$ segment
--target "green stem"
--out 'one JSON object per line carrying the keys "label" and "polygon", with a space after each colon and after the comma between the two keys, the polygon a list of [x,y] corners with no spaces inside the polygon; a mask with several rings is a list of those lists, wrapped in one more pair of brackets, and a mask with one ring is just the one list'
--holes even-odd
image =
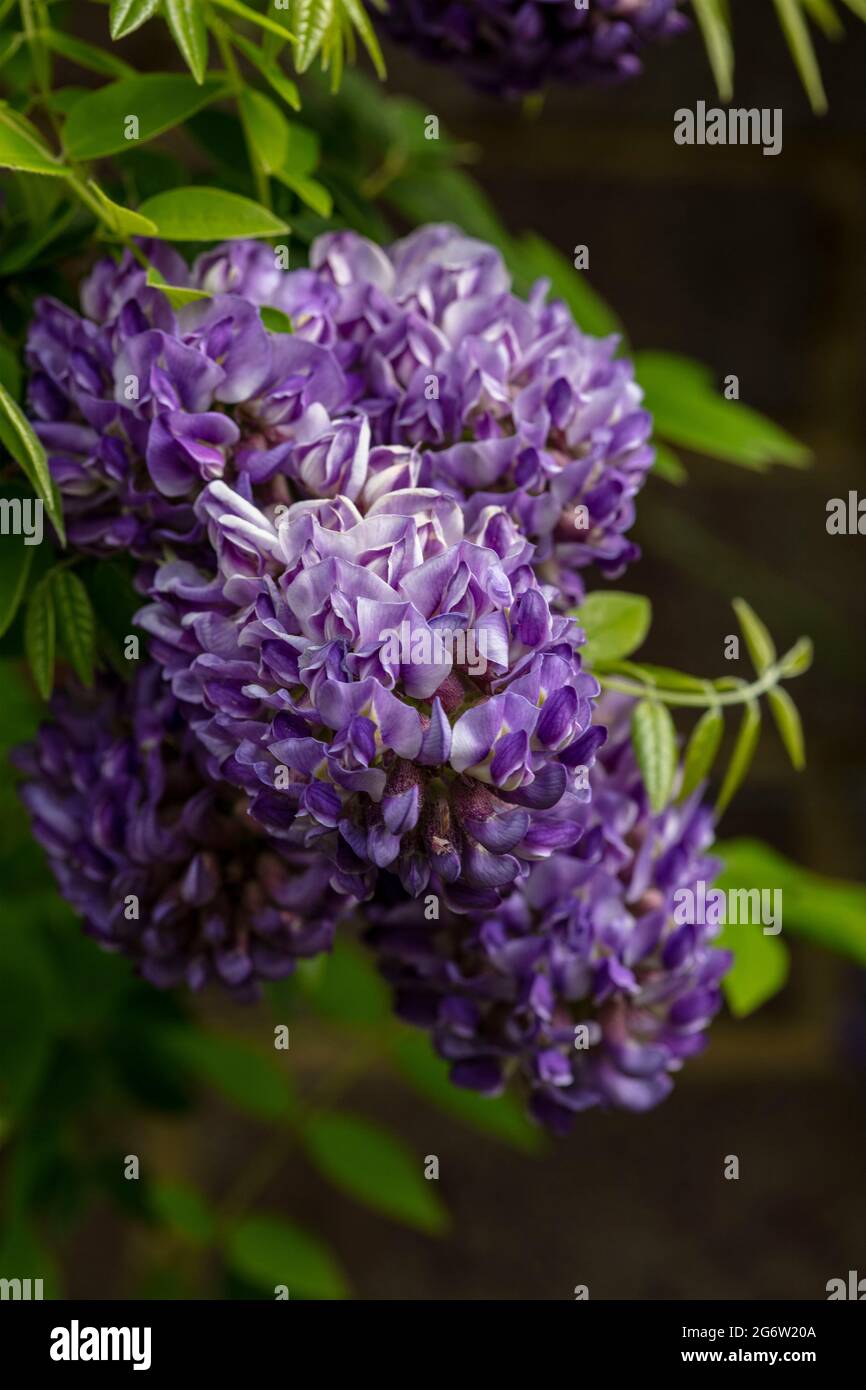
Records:
{"label": "green stem", "polygon": [[789,653],[774,663],[757,679],[750,683],[740,684],[736,690],[725,693],[715,692],[704,694],[668,690],[646,683],[620,676],[597,673],[598,678],[604,688],[638,698],[655,699],[668,706],[704,708],[741,705],[760,697],[779,684]]}

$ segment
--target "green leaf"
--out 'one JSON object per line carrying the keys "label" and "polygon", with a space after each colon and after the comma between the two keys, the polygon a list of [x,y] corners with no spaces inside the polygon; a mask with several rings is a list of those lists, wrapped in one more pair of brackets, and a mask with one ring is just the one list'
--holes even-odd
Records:
{"label": "green leaf", "polygon": [[295,1101],[289,1077],[257,1050],[248,1044],[227,1036],[190,1029],[172,1029],[164,1035],[167,1048],[187,1070],[218,1091],[239,1108],[265,1120],[273,1121],[288,1118],[295,1110]]}
{"label": "green leaf", "polygon": [[587,595],[583,604],[573,613],[586,633],[587,641],[582,650],[582,657],[591,668],[596,662],[616,660],[628,656],[643,643],[649,630],[652,617],[651,602],[644,596],[616,591],[596,591]]}
{"label": "green leaf", "polygon": [[236,33],[232,41],[290,108],[296,111],[301,110],[301,100],[299,91],[295,82],[285,76],[275,60],[268,59],[261,49]]}
{"label": "green leaf", "polygon": [[88,185],[103,209],[108,223],[116,234],[123,238],[130,236],[156,236],[158,231],[156,224],[144,217],[140,213],[127,209],[116,203],[107,196],[94,180],[90,178]]}
{"label": "green leaf", "polygon": [[514,245],[508,258],[526,291],[537,279],[549,279],[554,296],[562,299],[569,307],[579,327],[587,333],[600,338],[623,333],[622,325],[615,313],[589,284],[586,272],[578,270],[557,248],[535,234],[525,233]]}
{"label": "green leaf", "polygon": [[289,141],[287,153],[281,167],[281,172],[297,176],[305,176],[311,173],[319,163],[320,155],[319,139],[316,133],[297,122],[288,122]]}
{"label": "green leaf", "polygon": [[159,0],[111,0],[110,11],[110,31],[112,39],[116,41],[122,39],[142,25],[154,15],[158,7]]}
{"label": "green leaf", "polygon": [[711,375],[706,369],[686,358],[663,352],[643,352],[636,355],[636,376],[645,393],[644,405],[653,415],[657,434],[673,444],[756,471],[764,471],[774,463],[797,467],[808,467],[811,457],[810,451],[777,426],[738,401],[727,401],[714,387]]}
{"label": "green leaf", "polygon": [[449,1065],[436,1055],[428,1037],[414,1031],[405,1033],[401,1030],[394,1044],[394,1057],[399,1068],[415,1090],[437,1107],[473,1128],[521,1151],[535,1153],[543,1148],[544,1141],[540,1131],[527,1120],[522,1106],[516,1096],[508,1094],[493,1098],[459,1088],[451,1081]]}
{"label": "green leaf", "polygon": [[62,176],[66,171],[54,157],[35,128],[4,102],[0,102],[0,167],[43,175]]}
{"label": "green leaf", "polygon": [[282,311],[269,306],[260,306],[260,315],[262,323],[268,331],[282,333],[293,333],[293,327],[290,317]]}
{"label": "green leaf", "polygon": [[723,886],[747,885],[761,889],[781,889],[784,910],[783,932],[795,934],[817,945],[849,957],[862,966],[866,966],[866,888],[863,884],[818,875],[792,862],[762,842],[746,838],[720,843],[714,849],[725,862],[725,870],[721,882]]}
{"label": "green leaf", "polygon": [[334,13],[336,0],[293,0],[291,19],[297,41],[295,52],[295,64],[298,72],[303,73],[308,69],[320,48]]}
{"label": "green leaf", "polygon": [[717,754],[724,729],[724,718],[720,709],[711,707],[702,715],[695,726],[689,741],[684,758],[683,778],[678,800],[684,801],[711,772]]}
{"label": "green leaf", "polygon": [[152,1184],[148,1194],[151,1211],[159,1222],[189,1239],[196,1245],[207,1245],[213,1242],[215,1231],[214,1219],[207,1205],[195,1190],[181,1183],[162,1181]]}
{"label": "green leaf", "polygon": [[246,88],[239,97],[241,111],[248,130],[266,172],[273,174],[282,167],[287,158],[289,147],[289,124],[280,110],[270,98],[255,89]]}
{"label": "green leaf", "polygon": [[[209,78],[199,85],[192,77],[169,73],[153,73],[125,79],[107,85],[77,101],[67,119],[64,129],[64,144],[70,155],[77,160],[91,160],[138,146],[181,124],[197,112],[226,93],[225,82]],[[138,138],[127,139],[126,122],[129,116],[138,117]]]}
{"label": "green leaf", "polygon": [[374,1024],[388,1019],[391,1013],[389,991],[367,955],[353,941],[338,937],[333,952],[322,960],[321,970],[312,978],[301,976],[304,988],[317,1011],[325,1016],[338,1019],[347,1024]]}
{"label": "green leaf", "polygon": [[316,181],[305,176],[297,175],[281,170],[276,170],[276,177],[293,192],[309,207],[321,217],[329,218],[333,210],[333,203],[330,192],[321,184]]}
{"label": "green leaf", "polygon": [[285,41],[293,37],[286,27],[282,25],[277,21],[261,14],[240,0],[211,0],[214,4],[252,23]]}
{"label": "green leaf", "polygon": [[714,944],[723,949],[731,950],[734,956],[733,965],[723,979],[723,987],[729,1007],[735,1016],[742,1017],[752,1013],[782,989],[788,977],[790,961],[787,949],[777,936],[765,934],[761,923],[740,923],[725,926]]}
{"label": "green leaf", "polygon": [[359,34],[380,79],[384,80],[386,76],[386,68],[384,58],[373,26],[361,0],[337,0]]}
{"label": "green leaf", "polygon": [[662,444],[656,442],[653,469],[656,474],[667,482],[676,485],[681,485],[688,481],[688,473],[682,462],[672,449]]}
{"label": "green leaf", "polygon": [[[803,0],[803,4],[810,15],[819,26],[826,37],[832,40],[837,40],[844,37],[844,27],[834,9],[831,0]],[[866,17],[866,6],[864,6],[863,16]]]}
{"label": "green leaf", "polygon": [[29,599],[25,617],[25,650],[37,689],[44,700],[49,700],[53,688],[55,656],[55,612],[52,587],[45,578],[34,590]]}
{"label": "green leaf", "polygon": [[842,0],[842,3],[846,5],[855,15],[866,22],[866,0]]}
{"label": "green leaf", "polygon": [[787,691],[780,687],[775,687],[767,692],[767,699],[780,736],[795,770],[802,771],[806,764],[805,743],[801,719],[795,703]]}
{"label": "green leaf", "polygon": [[226,1244],[226,1253],[231,1266],[236,1273],[253,1284],[272,1291],[282,1284],[288,1288],[290,1297],[296,1292],[302,1297],[325,1299],[341,1299],[347,1296],[348,1289],[344,1274],[329,1248],[317,1238],[275,1214],[246,1217],[229,1235]]}
{"label": "green leaf", "polygon": [[37,31],[37,36],[49,49],[88,70],[118,78],[134,75],[135,69],[114,54],[57,30],[47,29]]}
{"label": "green leaf", "polygon": [[422,1160],[384,1129],[362,1118],[342,1113],[322,1113],[315,1116],[304,1126],[303,1139],[312,1159],[323,1174],[338,1188],[362,1203],[403,1223],[431,1234],[441,1233],[448,1224],[448,1216],[431,1183],[424,1178]]}
{"label": "green leaf", "polygon": [[757,674],[761,675],[772,665],[776,658],[776,649],[769,631],[748,603],[743,598],[736,598],[732,604]]}
{"label": "green leaf", "polygon": [[[14,621],[26,589],[35,547],[26,544],[24,535],[10,535],[0,537],[0,638],[6,633]],[[0,506],[7,498],[0,500]]]}
{"label": "green leaf", "polygon": [[668,708],[654,700],[646,699],[636,705],[632,715],[631,728],[633,746],[652,809],[657,815],[669,804],[677,763],[677,740],[675,727]]}
{"label": "green leaf", "polygon": [[810,639],[805,637],[800,639],[781,660],[779,667],[781,676],[786,679],[794,678],[807,672],[811,666],[814,652],[813,645]]}
{"label": "green leaf", "polygon": [[79,679],[86,687],[93,684],[93,667],[95,647],[95,620],[92,606],[86,590],[80,578],[68,569],[54,569],[49,576],[59,629],[64,648]]}
{"label": "green leaf", "polygon": [[174,308],[179,308],[186,304],[210,298],[209,294],[205,291],[182,286],[170,285],[154,266],[149,266],[146,278],[147,284],[160,290],[166,297]]}
{"label": "green leaf", "polygon": [[761,711],[757,701],[751,700],[745,705],[739,730],[715,809],[717,820],[721,817],[745,779],[755,754],[761,730]]}
{"label": "green leaf", "polygon": [[204,242],[251,237],[266,237],[288,232],[288,225],[263,206],[247,198],[213,187],[191,186],[168,190],[149,199],[141,206],[140,213],[156,223],[161,237],[171,241],[193,241]]}
{"label": "green leaf", "polygon": [[827,100],[816,55],[809,30],[798,0],[774,0],[778,16],[790,50],[815,114],[824,114],[827,109]]}
{"label": "green leaf", "polygon": [[730,101],[733,94],[734,54],[729,17],[723,0],[693,0],[696,13],[720,97],[725,102]]}
{"label": "green leaf", "polygon": [[197,83],[203,83],[207,69],[208,47],[208,34],[201,0],[164,0],[165,17],[176,44]]}
{"label": "green leaf", "polygon": [[41,498],[62,542],[65,540],[59,495],[51,478],[44,449],[23,412],[4,386],[0,383],[0,440],[25,473],[38,496]]}

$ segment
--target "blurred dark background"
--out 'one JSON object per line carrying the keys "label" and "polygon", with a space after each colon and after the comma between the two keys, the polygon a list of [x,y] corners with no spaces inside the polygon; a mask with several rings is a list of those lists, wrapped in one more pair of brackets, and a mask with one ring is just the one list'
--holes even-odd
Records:
{"label": "blurred dark background", "polygon": [[[866,28],[851,16],[844,44],[818,43],[830,104],[828,116],[813,117],[782,39],[772,4],[736,2],[737,105],[784,108],[784,148],[776,159],[753,148],[680,148],[673,142],[673,112],[716,94],[697,32],[649,55],[644,77],[617,90],[554,94],[536,118],[472,94],[450,74],[389,51],[390,87],[418,99],[455,136],[480,147],[476,174],[512,232],[532,228],[568,254],[578,242],[590,246],[590,280],[622,316],[634,346],[685,352],[710,365],[719,381],[736,372],[744,400],[778,420],[815,450],[813,470],[755,474],[684,455],[691,481],[681,489],[653,479],[641,499],[637,532],[645,557],[623,583],[652,597],[656,621],[646,657],[705,674],[724,674],[724,636],[736,630],[728,600],[746,596],[785,647],[803,632],[816,640],[816,665],[795,689],[806,727],[810,764],[797,777],[768,726],[750,780],[726,818],[723,836],[756,835],[819,873],[860,878],[866,798],[863,726],[866,538],[827,535],[826,500],[863,487],[866,432]],[[337,1197],[302,1160],[287,1159],[261,1194],[267,1205],[302,1219],[338,1248],[360,1298],[570,1299],[575,1285],[588,1284],[591,1298],[823,1299],[828,1278],[866,1270],[866,986],[861,972],[819,950],[794,941],[791,982],[779,998],[746,1021],[719,1020],[708,1052],[689,1066],[670,1100],[648,1117],[590,1113],[540,1157],[518,1154],[451,1122],[374,1071],[348,1093],[349,1100],[399,1129],[420,1154],[437,1154],[454,1228],[443,1240],[414,1235]],[[150,1151],[181,1160],[208,1190],[221,1190],[248,1161],[262,1138],[255,1127],[216,1106],[194,1121],[147,1123]],[[69,1258],[70,1296],[110,1297],[136,1256],[123,1225],[105,1211],[85,1225]],[[725,1156],[740,1157],[740,1181],[724,1180]],[[301,1050],[291,1055],[297,1067],[329,1064]]]}

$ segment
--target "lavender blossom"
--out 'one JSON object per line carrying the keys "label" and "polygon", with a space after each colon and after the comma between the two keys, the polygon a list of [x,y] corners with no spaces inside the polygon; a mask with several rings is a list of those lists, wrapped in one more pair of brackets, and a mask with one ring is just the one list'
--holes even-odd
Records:
{"label": "lavender blossom", "polygon": [[610,737],[591,771],[592,800],[562,804],[560,810],[582,828],[574,848],[538,864],[493,914],[478,912],[458,917],[447,911],[434,922],[415,903],[387,901],[381,890],[369,938],[385,975],[395,986],[397,1012],[406,1020],[428,1029],[456,1084],[494,1095],[512,1081],[528,1095],[531,1115],[558,1133],[568,1131],[577,1113],[596,1104],[645,1111],[670,1093],[673,1074],[705,1045],[707,1026],[721,1004],[719,982],[731,958],[712,944],[718,928],[674,920],[674,893],[715,877],[719,865],[705,854],[713,839],[713,818],[696,795],[653,815],[632,754],[624,713],[602,702],[601,717],[612,722]]}
{"label": "lavender blossom", "polygon": [[334,886],[361,898],[371,892],[378,871],[389,870],[414,897],[439,884],[454,907],[493,906],[530,863],[574,842],[580,830],[552,812],[575,786],[599,684],[581,668],[578,650],[582,635],[573,620],[554,613],[528,562],[532,552],[505,512],[484,515],[468,537],[459,503],[432,490],[404,489],[384,494],[361,513],[348,498],[296,504],[277,516],[254,507],[221,483],[212,483],[197,502],[220,566],[216,579],[179,560],[160,567],[153,588],[156,602],[139,615],[177,698],[190,708],[193,728],[211,755],[211,771],[248,791],[252,813],[271,834],[287,835],[331,860]]}
{"label": "lavender blossom", "polygon": [[[320,237],[311,249],[311,270],[290,273],[276,289],[269,259],[233,245],[212,255],[201,279],[263,304],[269,296],[286,313],[309,304],[295,319],[297,336],[313,342],[337,364],[350,390],[349,422],[360,416],[369,424],[371,450],[404,448],[402,486],[436,488],[462,502],[470,527],[489,506],[504,507],[536,548],[536,572],[575,602],[583,597],[582,569],[593,563],[607,578],[617,578],[639,552],[626,535],[634,520],[634,500],[655,457],[648,441],[652,424],[629,360],[616,357],[617,338],[595,339],[581,332],[563,302],[546,302],[547,284],[539,281],[527,302],[511,293],[509,273],[496,249],[445,224],[421,228],[386,251],[351,232]],[[244,411],[262,422],[244,452],[244,467],[257,476],[276,467],[291,479],[295,496],[331,496],[344,483],[334,448],[328,466],[305,464],[291,420],[285,427],[269,401],[269,388]],[[360,461],[354,458],[350,497],[363,486]],[[322,443],[312,437],[301,448],[322,454]],[[383,455],[370,453],[373,471],[382,471]],[[330,443],[339,426],[333,422],[322,438]]]}
{"label": "lavender blossom", "polygon": [[574,0],[421,0],[391,0],[384,15],[375,15],[395,41],[408,45],[429,61],[447,63],[475,87],[498,96],[518,97],[560,80],[574,85],[630,78],[641,71],[641,55],[647,45],[680,32],[688,23],[678,9],[681,0],[591,0],[580,5]]}
{"label": "lavender blossom", "polygon": [[203,771],[201,753],[186,726],[186,717],[153,664],[146,665],[130,684],[103,681],[96,690],[55,695],[51,722],[42,725],[35,743],[18,750],[14,759],[25,775],[20,793],[63,896],[83,918],[87,932],[108,949],[130,956],[142,977],[161,988],[185,984],[196,990],[216,980],[240,1000],[257,998],[260,983],[290,975],[299,959],[330,949],[338,909],[345,910],[348,902],[329,891],[327,867],[312,855],[274,842],[248,817],[244,796],[224,783],[213,783]]}
{"label": "lavender blossom", "polygon": [[[71,543],[97,553],[120,549],[153,562],[167,549],[202,561],[202,533],[192,506],[211,481],[226,481],[241,497],[266,506],[345,495],[363,511],[390,490],[432,487],[464,504],[470,529],[493,507],[504,508],[536,550],[535,565],[544,582],[558,584],[567,600],[582,598],[581,570],[591,564],[615,578],[638,553],[626,535],[634,519],[634,499],[652,462],[651,424],[628,360],[616,357],[617,339],[597,340],[581,332],[562,302],[547,303],[544,282],[524,301],[511,293],[508,273],[496,250],[447,226],[429,226],[386,251],[353,233],[328,234],[313,244],[310,269],[284,273],[263,243],[235,242],[207,254],[189,270],[174,252],[147,242],[144,249],[166,280],[207,296],[175,310],[127,252],[119,264],[100,262],[83,288],[81,315],[51,300],[39,300],[28,343],[31,412],[64,501]],[[272,332],[261,319],[265,308],[279,309],[290,318],[292,333]]]}

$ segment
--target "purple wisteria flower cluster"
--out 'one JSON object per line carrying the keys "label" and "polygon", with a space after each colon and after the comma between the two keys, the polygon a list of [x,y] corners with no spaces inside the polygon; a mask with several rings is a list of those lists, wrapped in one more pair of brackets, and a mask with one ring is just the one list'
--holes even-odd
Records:
{"label": "purple wisteria flower cluster", "polygon": [[[31,412],[64,500],[71,542],[96,554],[118,549],[154,559],[166,550],[194,552],[203,535],[192,504],[208,483],[219,479],[259,505],[344,496],[364,513],[384,495],[407,488],[433,488],[465,505],[467,526],[485,526],[490,507],[502,508],[536,547],[535,569],[572,599],[582,595],[581,571],[591,563],[614,579],[638,553],[626,535],[634,520],[634,499],[652,464],[651,425],[629,360],[616,356],[617,339],[598,340],[580,331],[564,303],[548,302],[543,281],[526,302],[511,293],[509,274],[497,250],[446,225],[424,227],[386,251],[354,233],[330,233],[313,244],[310,269],[281,272],[270,247],[254,242],[232,243],[199,259],[190,271],[170,249],[145,243],[144,250],[168,283],[204,296],[175,310],[128,252],[119,265],[101,261],[83,287],[81,315],[51,299],[38,301],[28,343]],[[259,309],[281,311],[292,332],[265,328]]]}
{"label": "purple wisteria flower cluster", "polygon": [[696,795],[653,815],[629,744],[627,703],[598,711],[610,733],[591,770],[592,799],[567,808],[581,835],[572,849],[536,865],[493,914],[449,915],[426,923],[404,903],[376,903],[369,937],[386,977],[394,983],[399,1016],[429,1030],[456,1083],[486,1094],[500,1094],[508,1080],[518,1078],[529,1093],[531,1114],[557,1133],[569,1129],[578,1111],[603,1103],[642,1112],[669,1094],[672,1074],[705,1045],[707,1026],[721,1005],[719,983],[732,957],[712,944],[720,928],[674,922],[674,894],[717,875],[719,864],[706,855],[714,837],[712,815]]}
{"label": "purple wisteria flower cluster", "polygon": [[647,45],[675,35],[688,26],[679,0],[390,0],[385,15],[375,15],[395,41],[412,47],[423,59],[450,64],[473,86],[497,96],[516,97],[541,89],[553,81],[578,85],[627,79],[641,72],[641,55]]}
{"label": "purple wisteria flower cluster", "polygon": [[[80,314],[52,300],[39,301],[29,339],[30,411],[63,499],[72,548],[97,556],[132,554],[150,653],[130,683],[104,675],[93,690],[64,689],[35,745],[20,754],[24,800],[62,890],[100,943],[128,955],[156,986],[220,982],[241,999],[329,946],[343,919],[362,919],[403,1012],[428,1026],[457,1083],[493,1092],[513,1073],[531,1093],[533,1115],[553,1128],[597,1101],[643,1109],[667,1093],[670,1074],[700,1043],[725,962],[700,930],[672,931],[669,893],[706,866],[712,822],[696,801],[651,817],[618,712],[599,707],[600,684],[581,658],[585,636],[571,610],[591,570],[615,578],[638,552],[629,537],[635,498],[654,459],[640,388],[616,341],[589,337],[540,283],[525,300],[515,295],[499,253],[450,226],[428,226],[386,250],[353,233],[329,233],[312,245],[308,269],[282,270],[280,249],[243,241],[216,248],[188,267],[172,249],[142,241],[139,256],[99,263],[83,286]],[[574,1027],[586,1021],[587,1050],[576,1050]]]}
{"label": "purple wisteria flower cluster", "polygon": [[88,931],[107,949],[126,953],[137,963],[142,977],[161,988],[185,984],[195,989],[217,979],[239,999],[257,998],[259,982],[286,977],[300,960],[330,948],[337,918],[352,904],[329,888],[327,871],[313,854],[287,853],[246,814],[242,795],[205,775],[201,751],[156,664],[147,662],[129,683],[104,680],[90,691],[72,687],[52,700],[51,722],[43,726],[35,743],[16,752],[15,761],[26,777],[21,794],[64,897],[83,917]]}

